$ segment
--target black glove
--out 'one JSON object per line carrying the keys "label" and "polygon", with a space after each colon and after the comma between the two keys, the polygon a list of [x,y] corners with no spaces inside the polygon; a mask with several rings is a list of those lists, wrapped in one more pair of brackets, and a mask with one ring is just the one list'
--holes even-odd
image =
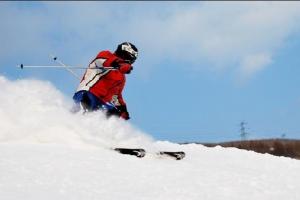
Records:
{"label": "black glove", "polygon": [[124,105],[120,105],[122,106],[117,106],[117,108],[119,111],[119,116],[124,119],[127,120],[131,119],[130,118],[129,114],[127,110],[127,107]]}
{"label": "black glove", "polygon": [[116,69],[119,69],[122,73],[126,74],[130,74],[133,69],[132,65],[123,60],[119,59],[115,59],[112,63],[111,66]]}
{"label": "black glove", "polygon": [[118,69],[122,66],[121,65],[125,64],[129,64],[127,62],[119,58],[117,58],[111,63],[111,67]]}

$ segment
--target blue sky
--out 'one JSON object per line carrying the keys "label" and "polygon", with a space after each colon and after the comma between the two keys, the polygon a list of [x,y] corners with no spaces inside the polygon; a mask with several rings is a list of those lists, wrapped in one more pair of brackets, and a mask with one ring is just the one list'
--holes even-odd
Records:
{"label": "blue sky", "polygon": [[[124,94],[131,117],[130,123],[158,139],[180,142],[193,141],[219,141],[239,139],[239,122],[247,121],[246,130],[249,134],[249,138],[279,137],[283,134],[291,138],[300,138],[300,95],[299,88],[300,60],[299,56],[300,44],[300,3],[296,2],[29,2],[0,2],[0,44],[0,74],[12,79],[33,78],[49,81],[71,99],[79,81],[66,71],[57,69],[29,69],[21,71],[14,66],[21,63],[33,65],[55,65],[48,57],[52,52],[68,65],[79,65],[86,66],[100,50],[115,50],[117,44],[124,41],[130,41],[138,47],[140,55],[134,66],[134,71],[128,77]],[[84,73],[79,70],[78,74]]]}

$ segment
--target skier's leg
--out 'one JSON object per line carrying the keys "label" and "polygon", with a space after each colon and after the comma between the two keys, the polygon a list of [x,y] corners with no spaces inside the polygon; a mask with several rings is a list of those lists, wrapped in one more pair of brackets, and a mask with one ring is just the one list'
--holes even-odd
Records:
{"label": "skier's leg", "polygon": [[75,107],[74,111],[76,108],[79,112],[81,106],[84,111],[86,112],[90,112],[98,110],[103,110],[105,113],[107,118],[111,117],[112,116],[120,116],[120,113],[118,109],[111,103],[105,103],[103,102],[90,92],[88,91],[78,91],[80,92],[76,92],[73,97],[75,104],[74,108]]}
{"label": "skier's leg", "polygon": [[73,99],[75,103],[75,104],[74,108],[80,110],[80,105],[84,111],[84,112],[88,112],[93,111],[99,109],[98,101],[97,103],[97,98],[89,92],[87,91],[79,91],[74,94]]}
{"label": "skier's leg", "polygon": [[81,103],[83,99],[86,92],[87,91],[80,91],[76,92],[73,96],[74,104],[71,110],[71,112],[76,113],[83,109],[84,111],[84,109]]}

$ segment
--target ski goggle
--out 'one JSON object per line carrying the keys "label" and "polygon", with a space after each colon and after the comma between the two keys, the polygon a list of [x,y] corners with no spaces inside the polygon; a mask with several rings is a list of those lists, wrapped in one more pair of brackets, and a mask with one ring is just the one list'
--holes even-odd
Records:
{"label": "ski goggle", "polygon": [[122,45],[122,50],[127,52],[132,55],[133,58],[134,56],[135,60],[138,56],[138,52],[131,48],[131,46],[127,45]]}

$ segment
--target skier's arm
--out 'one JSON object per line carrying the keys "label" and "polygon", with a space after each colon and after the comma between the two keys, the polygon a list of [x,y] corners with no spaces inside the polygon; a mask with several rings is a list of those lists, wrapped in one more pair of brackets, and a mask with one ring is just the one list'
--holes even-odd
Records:
{"label": "skier's arm", "polygon": [[126,120],[129,120],[130,119],[126,104],[123,98],[122,93],[123,87],[124,89],[125,81],[122,86],[122,88],[120,92],[119,93],[118,97],[118,101],[120,105],[117,106],[118,109],[120,113],[120,117]]}
{"label": "skier's arm", "polygon": [[99,67],[101,65],[104,67],[113,67],[120,70],[123,73],[131,73],[129,72],[133,69],[132,68],[131,64],[128,63],[122,59],[119,58],[110,52],[108,51],[101,51],[96,57],[94,61],[97,61],[96,64]]}
{"label": "skier's arm", "polygon": [[116,59],[115,58],[111,64],[111,66],[115,68],[120,70],[121,73],[125,74],[129,74],[133,68],[132,65],[121,59],[117,58]]}
{"label": "skier's arm", "polygon": [[129,120],[130,118],[127,108],[126,104],[123,99],[122,95],[121,93],[118,97],[118,99],[120,104],[121,105],[117,106],[117,110],[118,109],[120,114],[119,114],[121,118],[126,119],[124,120]]}
{"label": "skier's arm", "polygon": [[94,61],[95,61],[95,62],[98,67],[100,66],[105,67],[112,67],[117,68],[117,64],[118,64],[120,59],[111,53],[112,52],[106,51],[101,51],[96,57]]}

